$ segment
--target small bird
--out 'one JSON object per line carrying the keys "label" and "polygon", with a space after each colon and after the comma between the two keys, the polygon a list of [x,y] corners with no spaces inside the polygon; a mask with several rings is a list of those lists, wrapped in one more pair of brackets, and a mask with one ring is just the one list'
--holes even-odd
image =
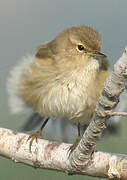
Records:
{"label": "small bird", "polygon": [[[80,137],[80,126],[82,126],[89,123],[93,115],[99,97],[103,89],[105,80],[109,75],[109,64],[107,59],[105,55],[101,51],[101,37],[99,33],[91,27],[87,26],[81,26],[77,27],[72,27],[67,29],[59,34],[55,39],[48,43],[44,45],[39,46],[35,55],[27,57],[18,65],[12,69],[8,82],[8,89],[10,96],[9,100],[9,104],[13,112],[17,112],[21,110],[25,107],[29,107],[36,113],[45,118],[45,119],[42,125],[41,130],[44,128],[49,119],[60,118],[66,118],[71,122],[77,124],[78,128],[78,134]],[[39,130],[35,136],[30,136],[33,142],[34,137],[41,137],[41,131]]]}

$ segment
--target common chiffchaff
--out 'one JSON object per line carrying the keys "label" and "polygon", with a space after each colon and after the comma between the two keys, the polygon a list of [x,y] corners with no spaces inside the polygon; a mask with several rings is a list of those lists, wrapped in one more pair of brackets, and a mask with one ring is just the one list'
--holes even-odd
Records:
{"label": "common chiffchaff", "polygon": [[109,74],[108,69],[108,62],[105,55],[101,53],[101,39],[100,35],[97,31],[90,27],[86,26],[81,26],[79,27],[72,27],[66,30],[61,33],[53,40],[45,45],[38,46],[37,53],[33,56],[29,56],[11,71],[11,74],[8,83],[8,87],[10,95],[10,105],[13,111],[16,112],[20,110],[24,106],[30,107],[33,111],[38,113],[42,116],[47,117],[45,125],[49,118],[66,118],[70,121],[81,125],[88,124],[92,118],[99,96],[103,89],[104,83]]}

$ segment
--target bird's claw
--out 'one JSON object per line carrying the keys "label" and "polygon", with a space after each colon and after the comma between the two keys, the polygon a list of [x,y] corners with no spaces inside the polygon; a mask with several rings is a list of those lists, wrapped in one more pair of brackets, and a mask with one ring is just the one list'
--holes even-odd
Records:
{"label": "bird's claw", "polygon": [[73,151],[74,151],[78,144],[80,140],[80,137],[78,137],[74,143],[74,144],[70,146],[68,151],[69,155],[70,156]]}
{"label": "bird's claw", "polygon": [[42,137],[42,131],[40,130],[38,131],[34,134],[30,135],[27,140],[28,142],[30,139],[29,150],[31,152],[32,152],[31,149],[33,141],[36,140],[36,144],[39,138],[40,140]]}

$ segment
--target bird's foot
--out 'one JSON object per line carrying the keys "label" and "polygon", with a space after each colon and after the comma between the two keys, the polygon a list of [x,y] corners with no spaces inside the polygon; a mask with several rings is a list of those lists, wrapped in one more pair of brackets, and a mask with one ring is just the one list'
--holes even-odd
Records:
{"label": "bird's foot", "polygon": [[36,140],[37,143],[38,139],[41,139],[42,137],[42,129],[39,130],[35,133],[29,136],[27,140],[28,142],[30,139],[29,150],[31,153],[31,149],[33,141]]}
{"label": "bird's foot", "polygon": [[75,141],[73,145],[70,146],[69,151],[69,157],[70,155],[73,151],[74,151],[78,144],[81,138],[79,136]]}

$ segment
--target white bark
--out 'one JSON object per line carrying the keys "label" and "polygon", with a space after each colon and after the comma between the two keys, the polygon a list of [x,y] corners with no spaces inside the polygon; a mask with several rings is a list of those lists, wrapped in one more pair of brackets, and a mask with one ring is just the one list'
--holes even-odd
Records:
{"label": "white bark", "polygon": [[94,152],[90,158],[89,163],[84,165],[81,169],[79,168],[77,169],[71,165],[71,160],[70,162],[68,150],[71,144],[67,144],[63,143],[58,144],[57,142],[52,142],[47,140],[39,139],[38,142],[34,141],[32,145],[32,152],[30,152],[29,147],[29,141],[27,141],[29,135],[21,133],[20,133],[6,129],[0,128],[0,154],[5,157],[10,158],[15,162],[17,163],[19,162],[24,163],[30,165],[34,167],[41,168],[52,169],[62,171],[69,174],[85,174],[96,177],[106,177],[113,178],[117,177],[120,178],[127,179],[127,156],[125,155],[119,154],[115,154],[103,152]]}
{"label": "white bark", "polygon": [[37,143],[36,141],[33,142],[31,151],[30,153],[29,146],[30,141],[27,141],[28,135],[1,128],[0,131],[0,155],[10,158],[16,162],[21,162],[35,167],[58,170],[65,172],[69,174],[86,174],[92,176],[109,178],[114,179],[123,179],[123,180],[127,179],[127,156],[120,154],[115,154],[103,152],[94,152],[95,146],[98,139],[101,135],[103,130],[106,126],[105,127],[106,120],[110,117],[112,113],[114,108],[115,108],[119,101],[119,96],[121,92],[125,89],[125,84],[127,80],[127,47],[125,51],[114,67],[114,71],[107,81],[106,81],[104,89],[98,103],[94,117],[84,134],[81,140],[76,148],[73,153],[69,155],[69,149],[70,145],[63,143],[59,144],[56,142],[50,142],[45,140],[39,139]]}

